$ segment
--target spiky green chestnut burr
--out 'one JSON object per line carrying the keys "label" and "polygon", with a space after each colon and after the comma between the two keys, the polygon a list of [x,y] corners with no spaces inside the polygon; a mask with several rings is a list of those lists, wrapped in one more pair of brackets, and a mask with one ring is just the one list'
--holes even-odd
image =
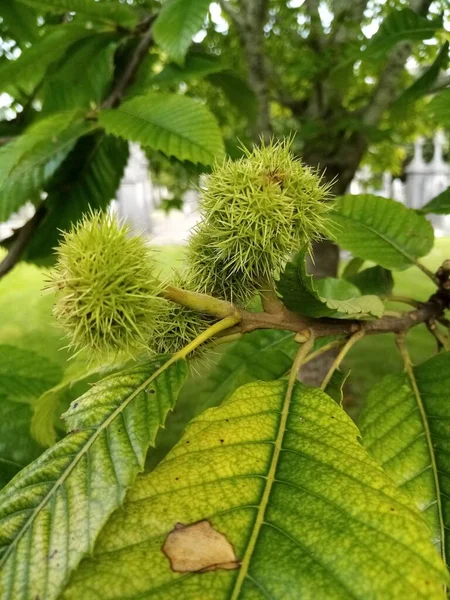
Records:
{"label": "spiky green chestnut burr", "polygon": [[121,353],[133,355],[147,350],[156,317],[164,300],[158,298],[159,284],[153,273],[154,260],[144,238],[130,235],[129,228],[110,215],[90,212],[69,232],[64,234],[62,242],[57,250],[57,263],[48,286],[56,291],[55,316],[66,332],[70,346],[74,349],[87,349],[97,358],[104,358]]}
{"label": "spiky green chestnut burr", "polygon": [[329,186],[322,183],[319,175],[293,156],[290,151],[291,140],[280,142],[272,142],[246,152],[242,159],[235,161],[228,160],[216,167],[209,179],[207,188],[200,201],[202,220],[191,236],[189,250],[189,276],[194,289],[219,296],[235,302],[245,302],[279,272],[293,252],[328,233],[327,214],[332,206],[329,201]]}

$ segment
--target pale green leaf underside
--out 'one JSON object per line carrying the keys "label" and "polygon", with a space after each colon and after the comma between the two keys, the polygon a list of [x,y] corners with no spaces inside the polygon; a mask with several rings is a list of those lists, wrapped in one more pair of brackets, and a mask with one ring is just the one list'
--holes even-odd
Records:
{"label": "pale green leaf underside", "polygon": [[343,279],[327,278],[316,280],[306,271],[306,259],[307,251],[305,250],[298,254],[292,262],[288,263],[277,284],[277,288],[283,299],[284,304],[291,310],[307,316],[316,317],[327,317],[336,315],[357,316],[370,316],[381,317],[384,311],[384,304],[378,297],[371,295],[361,296],[360,291],[351,283]]}
{"label": "pale green leaf underside", "polygon": [[30,6],[37,10],[50,11],[57,13],[64,13],[70,11],[86,17],[113,25],[117,24],[129,27],[136,25],[138,17],[137,12],[126,6],[117,2],[97,2],[93,0],[21,0],[19,1]]}
{"label": "pale green leaf underside", "polygon": [[111,514],[123,501],[125,492],[144,465],[147,447],[154,442],[157,431],[174,405],[187,370],[185,362],[177,362],[156,376],[162,361],[157,360],[131,368],[104,379],[71,405],[64,418],[73,431],[18,474],[0,494],[0,598],[19,600],[56,599],[69,576],[84,555],[90,551],[99,532]]}
{"label": "pale green leaf underside", "polygon": [[450,559],[449,543],[447,533],[450,526],[450,352],[435,357],[414,369],[424,415],[421,410],[407,375],[392,375],[385,378],[369,393],[361,419],[361,431],[364,444],[379,462],[395,483],[409,494],[417,508],[422,511],[431,529],[433,541],[438,548],[444,551],[448,563]]}
{"label": "pale green leaf underside", "polygon": [[68,111],[55,114],[39,121],[28,129],[12,143],[8,144],[0,149],[0,222],[5,220],[23,204],[28,200],[34,199],[45,183],[55,172],[74,146],[78,138],[92,130],[94,125],[83,120],[82,115],[79,111]]}
{"label": "pale green leaf underside", "polygon": [[207,165],[212,164],[214,160],[222,157],[224,150],[221,132],[214,117],[205,106],[187,97],[173,94],[158,93],[150,92],[145,95],[137,96],[121,105],[118,109],[105,111],[100,114],[99,121],[108,133],[141,143],[143,145],[162,152],[168,156],[173,156],[182,161],[186,160]]}
{"label": "pale green leaf underside", "polygon": [[191,43],[193,37],[201,28],[209,7],[210,0],[164,0],[161,10],[153,26],[153,33],[156,43],[176,62],[182,62]]}
{"label": "pale green leaf underside", "polygon": [[446,127],[450,126],[450,89],[446,89],[439,93],[435,95],[428,106],[432,117],[439,124]]}
{"label": "pale green leaf underside", "polygon": [[[320,391],[296,384],[292,396],[285,380],[266,383],[251,383],[241,388],[221,407],[208,410],[190,424],[180,442],[154,472],[143,476],[130,492],[123,510],[115,514],[102,532],[92,558],[83,561],[63,595],[64,600],[105,600],[135,598],[199,600],[244,599],[297,600],[301,598],[353,599],[444,598],[442,586],[447,574],[430,540],[428,528],[419,515],[405,504],[407,498],[396,489],[380,468],[359,443],[357,428],[333,400]],[[201,573],[180,573],[172,571],[161,546],[177,523],[192,524],[205,519],[231,543],[241,567],[230,570],[219,569]]]}
{"label": "pale green leaf underside", "polygon": [[432,248],[434,240],[434,235],[432,226],[423,216],[393,200],[368,194],[362,195],[348,195],[338,198],[332,216],[332,220],[336,226],[333,231],[336,240],[339,246],[366,260],[371,260],[388,269],[404,269],[416,263],[418,258],[427,254]]}

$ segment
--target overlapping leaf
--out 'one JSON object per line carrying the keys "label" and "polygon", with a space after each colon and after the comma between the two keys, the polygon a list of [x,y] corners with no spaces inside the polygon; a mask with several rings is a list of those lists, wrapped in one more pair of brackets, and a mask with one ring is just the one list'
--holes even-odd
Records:
{"label": "overlapping leaf", "polygon": [[[434,198],[424,206],[422,207],[421,212],[426,213],[441,214],[445,215],[450,214],[450,187],[449,187]],[[450,95],[449,98],[450,101]]]}
{"label": "overlapping leaf", "polygon": [[156,42],[175,62],[182,63],[194,36],[201,28],[209,7],[210,0],[164,0],[162,8],[153,26],[153,34]]}
{"label": "overlapping leaf", "polygon": [[345,278],[358,288],[362,294],[375,294],[381,296],[385,296],[391,293],[394,286],[394,282],[392,274],[389,270],[379,266],[375,266],[362,270],[355,274],[349,275]]}
{"label": "overlapping leaf", "polygon": [[173,156],[182,161],[186,160],[207,165],[223,155],[224,149],[220,130],[214,117],[205,106],[187,97],[173,94],[157,93],[151,92],[144,95],[135,97],[125,102],[117,109],[101,112],[99,120],[108,133],[123,137],[160,151],[169,156]]}
{"label": "overlapping leaf", "polygon": [[24,50],[16,60],[5,61],[0,68],[0,88],[3,92],[17,87],[24,91],[31,92],[50,66],[62,59],[67,49],[75,42],[93,34],[88,29],[73,23],[68,23],[51,30],[43,37]]}
{"label": "overlapping leaf", "polygon": [[414,369],[414,383],[406,375],[389,375],[373,388],[368,397],[361,418],[361,431],[364,444],[398,486],[407,492],[418,509],[422,512],[430,527],[432,539],[448,562],[450,558],[450,546],[448,533],[450,523],[450,352],[436,356]]}
{"label": "overlapping leaf", "polygon": [[49,185],[46,203],[48,213],[45,220],[37,230],[24,256],[28,260],[40,263],[47,263],[53,259],[53,251],[58,242],[62,230],[68,230],[89,208],[104,210],[113,198],[121,180],[128,158],[128,145],[123,140],[98,133],[80,139]]}
{"label": "overlapping leaf", "polygon": [[326,278],[314,281],[312,277],[306,270],[306,251],[301,251],[292,262],[288,263],[277,284],[277,288],[282,297],[284,304],[291,310],[307,316],[316,317],[332,316],[338,314],[350,316],[373,316],[378,317],[383,314],[384,308],[382,301],[377,296],[361,296],[359,289],[347,281],[342,279]]}
{"label": "overlapping leaf", "polygon": [[59,365],[55,364],[47,358],[39,355],[34,352],[16,347],[11,345],[0,344],[0,395],[5,396],[10,400],[23,401],[27,401],[39,397],[44,391],[58,383],[62,376],[62,370]]}
{"label": "overlapping leaf", "polygon": [[20,403],[8,399],[7,397],[0,395],[0,490],[24,467],[39,456],[45,450],[30,436],[30,423],[32,415],[32,407],[26,403]]}
{"label": "overlapping leaf", "polygon": [[27,201],[35,198],[45,183],[55,172],[74,146],[78,138],[92,130],[94,124],[84,121],[81,114],[77,111],[70,111],[55,114],[39,121],[26,130],[24,134],[0,149],[0,221],[4,221]]}
{"label": "overlapping leaf", "polygon": [[173,407],[187,370],[185,363],[179,361],[161,372],[161,360],[154,360],[106,378],[72,404],[64,416],[71,433],[20,472],[0,494],[0,597],[21,600],[39,597],[52,600],[58,597],[64,584],[83,556],[91,550],[99,532],[111,514],[123,501],[125,492],[144,465],[147,447],[154,443],[158,428],[163,425],[166,415]]}
{"label": "overlapping leaf", "polygon": [[99,106],[107,89],[111,82],[114,70],[113,58],[117,43],[115,34],[96,34],[75,44],[57,70],[46,77],[42,91],[43,112],[48,113],[76,109],[87,109]]}
{"label": "overlapping leaf", "polygon": [[114,515],[101,534],[92,557],[84,560],[62,596],[63,600],[122,600],[126,598],[228,599],[267,598],[278,600],[305,598],[350,599],[445,598],[446,570],[429,538],[428,526],[359,443],[357,427],[333,400],[320,391],[284,381],[250,383],[240,389],[223,406],[209,410],[190,424],[182,439],[153,473],[141,477],[128,496],[123,510]]}
{"label": "overlapping leaf", "polygon": [[368,194],[362,195],[348,195],[338,198],[331,218],[335,224],[334,235],[339,246],[366,260],[371,260],[388,269],[402,270],[416,263],[418,258],[424,256],[432,249],[434,238],[433,227],[423,216],[393,200]]}

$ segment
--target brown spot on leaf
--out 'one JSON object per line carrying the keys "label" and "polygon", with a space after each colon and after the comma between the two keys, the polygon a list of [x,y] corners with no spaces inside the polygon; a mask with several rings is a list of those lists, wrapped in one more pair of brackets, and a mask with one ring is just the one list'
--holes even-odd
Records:
{"label": "brown spot on leaf", "polygon": [[168,535],[163,544],[162,550],[169,560],[172,571],[177,572],[203,572],[221,569],[227,570],[239,568],[240,562],[237,558],[233,547],[224,534],[213,528],[209,521],[204,520],[188,525],[177,523],[174,528]]}

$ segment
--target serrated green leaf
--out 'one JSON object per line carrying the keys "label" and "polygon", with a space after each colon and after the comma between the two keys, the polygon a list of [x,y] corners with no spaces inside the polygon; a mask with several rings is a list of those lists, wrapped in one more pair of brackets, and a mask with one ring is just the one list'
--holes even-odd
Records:
{"label": "serrated green leaf", "polygon": [[427,254],[432,248],[434,240],[434,234],[432,226],[423,216],[394,200],[369,194],[342,196],[338,198],[330,219],[336,226],[333,231],[335,239],[339,246],[366,260],[371,260],[387,269],[402,270],[416,263],[418,258]]}
{"label": "serrated green leaf", "polygon": [[[434,198],[424,206],[419,211],[425,213],[440,214],[446,215],[450,214],[450,187]],[[449,98],[450,101],[450,95]]]}
{"label": "serrated green leaf", "polygon": [[6,221],[8,217],[27,201],[36,197],[45,183],[55,172],[74,146],[78,138],[92,130],[94,125],[83,120],[81,112],[76,111],[69,111],[55,114],[39,121],[27,129],[25,133],[9,144],[0,148],[0,221]]}
{"label": "serrated green leaf", "polygon": [[[450,416],[450,353],[443,353],[414,368],[415,383],[406,375],[391,375],[384,378],[369,394],[361,416],[361,432],[364,445],[382,465],[385,471],[401,489],[408,493],[415,505],[423,514],[431,529],[433,541],[448,562],[450,558],[450,541],[447,533],[450,527],[450,462],[449,458],[450,444],[449,426]],[[417,384],[417,395],[413,388]]]}
{"label": "serrated green leaf", "polygon": [[60,366],[54,363],[47,358],[39,355],[34,352],[10,345],[0,344],[0,395],[6,397],[10,400],[28,402],[39,397],[44,391],[58,383],[62,377],[62,370]]}
{"label": "serrated green leaf", "polygon": [[24,255],[24,259],[41,264],[48,264],[54,260],[54,249],[58,244],[62,231],[68,230],[90,208],[104,210],[113,198],[121,180],[128,158],[128,146],[123,140],[99,133],[80,139],[49,185],[46,203],[48,213],[46,218],[37,230]]}
{"label": "serrated green leaf", "polygon": [[97,34],[79,41],[70,48],[64,60],[54,72],[46,77],[42,91],[43,114],[47,114],[76,108],[85,110],[99,106],[111,82],[114,70],[114,55],[118,41],[114,34]]}
{"label": "serrated green leaf", "polygon": [[169,156],[173,156],[182,161],[187,160],[192,162],[208,165],[223,155],[224,149],[220,130],[214,117],[205,106],[185,96],[170,94],[150,92],[145,95],[135,97],[124,103],[117,109],[104,111],[100,114],[99,121],[108,133],[138,142],[153,149],[158,150]]}
{"label": "serrated green leaf", "polygon": [[46,35],[24,50],[16,60],[6,61],[0,67],[0,91],[10,91],[17,88],[31,93],[34,88],[44,75],[49,67],[60,60],[66,51],[74,42],[92,34],[88,29],[73,23],[67,23],[49,31]]}
{"label": "serrated green leaf", "polygon": [[70,12],[74,12],[84,17],[114,26],[119,25],[126,27],[133,27],[137,24],[138,16],[137,12],[130,7],[118,2],[99,2],[91,0],[21,0],[19,1],[37,10],[46,11],[50,11],[58,14]]}
{"label": "serrated green leaf", "polygon": [[[333,400],[319,390],[283,381],[251,383],[237,390],[230,400],[218,408],[210,409],[190,424],[180,442],[154,472],[143,476],[129,493],[123,511],[117,512],[105,527],[94,550],[94,556],[83,561],[62,597],[66,600],[118,600],[127,597],[195,600],[202,598],[216,600],[258,598],[281,600],[308,598],[358,599],[377,598],[387,600],[406,598],[443,599],[447,572],[429,538],[429,529],[417,512],[409,507],[407,496],[398,491],[373,458],[360,446],[357,427]],[[190,563],[183,568],[176,560],[183,555],[176,541],[183,526],[219,534],[224,549],[210,556],[217,547],[200,534],[193,543],[186,539],[185,554]]]}
{"label": "serrated green leaf", "polygon": [[346,277],[347,280],[358,288],[362,294],[385,296],[389,295],[391,293],[394,286],[394,280],[391,271],[379,266],[375,266],[363,270],[355,274]]}
{"label": "serrated green leaf", "polygon": [[17,475],[0,493],[0,596],[22,600],[39,597],[52,600],[58,597],[65,583],[83,556],[91,550],[98,534],[113,511],[122,504],[127,489],[144,466],[146,452],[149,445],[153,445],[158,428],[163,425],[166,415],[174,406],[178,392],[187,373],[185,361],[178,361],[161,372],[162,360],[158,359],[105,378],[72,404],[64,417],[69,428],[73,431]]}
{"label": "serrated green leaf", "polygon": [[201,28],[209,8],[210,0],[164,0],[162,8],[152,28],[154,38],[157,44],[177,63],[183,63],[185,56],[194,36]]}
{"label": "serrated green leaf", "polygon": [[446,89],[434,96],[428,106],[431,115],[434,120],[440,125],[446,127],[450,125],[450,89]]}
{"label": "serrated green leaf", "polygon": [[408,105],[429,92],[438,79],[441,70],[445,70],[449,61],[449,42],[445,42],[432,65],[424,71],[420,77],[397,98],[391,109],[397,117],[408,114],[408,111],[405,110]]}
{"label": "serrated green leaf", "polygon": [[316,280],[306,271],[306,260],[307,250],[300,251],[293,261],[288,263],[277,284],[277,289],[281,296],[286,307],[305,316],[316,317],[334,316],[337,314],[350,316],[371,316],[380,317],[385,310],[382,301],[375,296],[361,296],[358,288],[347,281],[342,279],[327,278]]}
{"label": "serrated green leaf", "polygon": [[168,417],[166,427],[159,431],[155,451],[149,456],[148,467],[154,467],[180,439],[188,422],[208,408],[219,405],[233,394],[238,387],[246,383],[257,380],[269,381],[281,377],[289,370],[298,347],[292,332],[265,330],[258,330],[245,335],[242,339],[227,345],[228,347],[212,351],[192,367],[190,376],[182,387],[175,409]]}
{"label": "serrated green leaf", "polygon": [[372,58],[383,58],[390,49],[398,43],[406,40],[419,41],[429,39],[433,37],[438,29],[442,28],[442,19],[431,20],[408,8],[392,12],[385,17],[378,31],[369,41],[363,55]]}

